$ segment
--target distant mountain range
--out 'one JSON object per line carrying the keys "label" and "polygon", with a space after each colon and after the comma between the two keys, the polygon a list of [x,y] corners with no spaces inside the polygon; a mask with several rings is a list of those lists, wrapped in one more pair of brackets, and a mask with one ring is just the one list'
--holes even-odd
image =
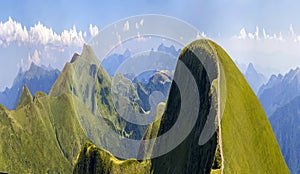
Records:
{"label": "distant mountain range", "polygon": [[260,88],[257,95],[267,115],[267,116],[271,116],[278,108],[283,106],[285,105],[295,98],[295,97],[300,96],[300,70],[298,67],[297,69],[291,70],[286,74],[284,76],[280,74],[276,76],[277,75],[272,75],[267,83]]}
{"label": "distant mountain range", "polygon": [[244,76],[251,87],[252,89],[255,93],[256,94],[258,93],[259,89],[263,84],[267,82],[267,79],[264,74],[258,72],[254,66],[253,63],[249,63],[248,65],[241,63],[240,63],[237,61],[235,61],[236,66],[238,67],[240,71],[244,74]]}
{"label": "distant mountain range", "polygon": [[33,63],[32,63],[28,71],[23,72],[20,70],[16,78],[15,79],[11,88],[7,88],[2,92],[0,92],[0,104],[2,104],[9,109],[15,109],[18,103],[19,98],[21,94],[24,85],[25,86],[26,85],[33,96],[36,92],[41,91],[47,93],[51,90],[50,89],[57,78],[59,76],[60,72],[58,69],[54,69],[49,66],[50,67],[42,66],[38,66]]}
{"label": "distant mountain range", "polygon": [[260,88],[258,93],[258,97],[269,119],[274,131],[281,148],[282,152],[289,167],[292,173],[300,173],[300,154],[299,150],[300,146],[300,138],[299,129],[300,121],[299,117],[300,113],[300,104],[299,100],[300,94],[300,69],[296,68],[291,70],[286,74],[284,76],[280,74],[271,76],[267,83]]}
{"label": "distant mountain range", "polygon": [[110,55],[101,62],[102,65],[106,70],[110,76],[113,76],[115,73],[118,67],[127,59],[131,56],[131,52],[127,49],[123,54],[114,54]]}
{"label": "distant mountain range", "polygon": [[[180,49],[176,50],[176,48],[172,45],[168,47],[163,44],[160,44],[156,51],[152,50],[148,55],[140,56],[147,60],[143,62],[139,62],[138,66],[149,65],[149,63],[150,63],[154,64],[156,59],[160,58],[160,63],[163,63],[163,67],[175,68],[176,60],[181,50]],[[122,54],[114,54],[110,55],[104,59],[101,63],[101,64],[106,71],[107,71],[110,76],[113,76],[116,72],[120,66],[124,62],[131,57],[131,53],[128,49]],[[167,56],[167,59],[162,58],[163,55],[161,53],[170,55],[170,57],[174,57],[174,60],[170,60]],[[132,66],[136,66],[131,63],[135,62],[130,62],[131,64]]]}
{"label": "distant mountain range", "polygon": [[297,96],[284,106],[278,108],[269,118],[275,134],[282,151],[284,157],[291,172],[291,173],[296,174],[300,173],[300,125],[300,96]]}

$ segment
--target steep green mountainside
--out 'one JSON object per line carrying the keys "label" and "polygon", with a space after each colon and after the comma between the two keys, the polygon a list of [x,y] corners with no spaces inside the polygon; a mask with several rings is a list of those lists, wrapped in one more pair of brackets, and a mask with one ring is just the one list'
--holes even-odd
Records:
{"label": "steep green mountainside", "polygon": [[[243,76],[223,49],[212,41],[202,39],[194,42],[187,46],[181,53],[179,58],[190,70],[196,82],[200,97],[198,116],[194,126],[186,138],[174,149],[159,157],[155,157],[155,152],[163,149],[171,143],[172,137],[166,139],[166,142],[157,142],[154,144],[142,144],[141,149],[141,153],[146,158],[154,154],[154,158],[148,163],[146,168],[150,167],[150,171],[145,171],[143,164],[135,162],[129,163],[125,162],[134,174],[138,168],[140,172],[151,173],[263,173],[290,173],[284,160],[271,127],[258,100]],[[190,83],[186,83],[182,92],[173,81],[172,84],[164,113],[161,109],[159,113],[163,113],[162,118],[149,126],[144,138],[146,140],[162,136],[168,132],[180,117],[177,115],[180,111],[181,101],[180,93],[188,91]],[[120,173],[123,169],[114,167],[116,163],[122,163],[118,160],[112,163],[113,157],[99,149],[95,152],[89,153],[89,149],[98,149],[93,145],[89,144],[88,147],[83,147],[75,166],[74,173],[89,173],[87,169],[92,169],[93,172],[108,173]],[[217,131],[203,144],[199,146],[199,138],[206,125],[206,121],[210,122]],[[177,65],[174,77],[178,76],[179,79],[184,77]],[[185,120],[192,121],[191,115],[194,111],[192,106],[190,113],[185,115]],[[179,129],[184,132],[188,127],[183,126]],[[197,59],[196,55],[200,55],[202,62]],[[222,112],[222,121],[218,118]],[[191,106],[197,102],[191,101]],[[203,66],[211,68],[205,70]],[[212,113],[213,117],[207,117]]]}
{"label": "steep green mountainside", "polygon": [[1,127],[0,132],[1,137],[0,150],[0,172],[17,173],[70,173],[76,157],[79,151],[81,146],[86,139],[86,137],[79,124],[73,107],[71,95],[63,94],[57,97],[50,97],[41,92],[37,92],[33,100],[30,93],[25,86],[16,110],[10,111],[1,106],[0,117],[0,123]]}
{"label": "steep green mountainside", "polygon": [[259,101],[242,75],[225,51],[215,43],[208,42],[215,51],[219,58],[219,61],[224,70],[224,78],[226,79],[226,83],[221,83],[221,86],[226,85],[227,92],[226,95],[226,101],[221,123],[224,161],[224,173],[290,173],[284,160],[273,132],[270,124]]}
{"label": "steep green mountainside", "polygon": [[[120,74],[116,74],[116,81],[120,81],[116,86],[116,88],[120,88],[124,92],[124,96],[116,95],[115,104],[113,100],[113,91],[111,89],[112,80],[107,73],[99,63],[97,58],[94,52],[90,46],[84,45],[83,50],[81,55],[75,54],[74,55],[70,63],[66,64],[61,74],[53,86],[50,92],[50,96],[57,96],[65,93],[72,94],[76,112],[82,127],[88,138],[99,146],[109,146],[110,143],[116,143],[122,137],[117,137],[111,142],[110,138],[106,135],[112,130],[121,135],[137,139],[141,139],[147,127],[145,126],[140,126],[126,121],[124,118],[120,117],[114,105],[121,107],[126,104],[138,111],[140,107],[139,104],[140,100],[137,94],[135,86],[133,84],[129,85],[122,85],[129,80]],[[120,152],[126,151],[120,147],[120,149],[114,149]]]}
{"label": "steep green mountainside", "polygon": [[[90,136],[89,131],[93,129],[95,125],[89,125],[89,122],[86,123],[84,119],[93,121],[94,116],[92,112],[98,107],[107,118],[116,121],[112,109],[112,104],[107,101],[110,96],[105,90],[108,89],[110,79],[104,70],[100,67],[95,66],[98,61],[95,57],[93,52],[88,46],[84,46],[82,55],[75,54],[71,62],[66,64],[63,71],[53,86],[50,92],[50,96],[41,92],[37,92],[33,98],[27,87],[25,86],[22,93],[16,110],[9,111],[5,107],[1,106],[0,121],[0,128],[1,140],[5,140],[0,143],[0,171],[11,173],[71,173],[75,159],[79,152],[81,145],[88,139],[96,138],[100,136],[105,137],[105,129]],[[126,129],[118,121],[116,124],[110,123],[112,127],[119,126],[117,130]],[[89,83],[89,76],[93,77],[98,83]],[[85,67],[84,61],[91,63],[90,66]],[[94,106],[94,108],[85,108],[85,102],[89,106]],[[96,102],[92,101],[98,99],[97,106],[95,106]],[[102,129],[101,124],[107,124],[104,122],[98,125]],[[102,142],[109,144],[115,143],[113,142]],[[90,84],[95,84],[95,86],[89,87]],[[88,75],[85,74],[88,69]],[[84,74],[80,77],[78,74]],[[99,142],[101,139],[94,142]]]}
{"label": "steep green mountainside", "polygon": [[33,99],[31,94],[28,88],[26,87],[28,86],[24,86],[20,97],[19,100],[17,107],[21,107],[30,103]]}
{"label": "steep green mountainside", "polygon": [[[88,139],[101,145],[107,145],[116,144],[119,139],[111,140],[107,139],[108,130],[112,129],[124,136],[141,138],[147,127],[141,128],[129,123],[126,123],[124,119],[118,117],[113,105],[110,91],[111,79],[100,65],[93,51],[89,46],[85,45],[82,54],[74,54],[71,62],[66,64],[62,72],[51,89],[49,96],[42,92],[36,92],[33,98],[28,88],[24,86],[23,91],[20,97],[16,110],[9,111],[5,107],[1,106],[1,111],[0,115],[1,119],[1,139],[4,140],[0,145],[1,152],[0,159],[0,171],[11,173],[70,173],[73,167],[75,159],[79,152],[81,145]],[[129,96],[132,100],[126,101],[134,106],[139,107],[136,102],[139,100],[135,86],[132,84],[133,89]],[[106,119],[101,122],[97,117],[98,111]],[[121,147],[115,150],[122,151],[126,151]],[[120,76],[121,79],[126,80],[126,78]],[[138,134],[131,133],[135,130]]]}
{"label": "steep green mountainside", "polygon": [[300,134],[300,119],[299,115],[300,111],[300,97],[298,96],[290,102],[282,107],[278,108],[269,118],[276,136],[279,144],[282,150],[283,155],[291,172],[292,173],[297,174],[295,173],[300,173],[300,138],[299,140]]}

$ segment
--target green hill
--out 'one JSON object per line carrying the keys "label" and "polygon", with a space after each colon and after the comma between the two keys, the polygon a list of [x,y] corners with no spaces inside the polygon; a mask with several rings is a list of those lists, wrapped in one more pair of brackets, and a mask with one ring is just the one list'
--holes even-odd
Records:
{"label": "green hill", "polygon": [[[223,49],[215,43],[209,40],[201,40],[195,41],[182,50],[179,58],[191,72],[196,82],[200,97],[198,117],[192,130],[179,146],[164,155],[151,159],[151,163],[147,163],[151,167],[150,171],[145,171],[140,163],[128,163],[128,167],[142,170],[139,172],[152,173],[263,173],[289,173],[275,137],[269,122],[258,100],[243,76],[231,59]],[[169,131],[179,117],[181,98],[178,86],[173,82],[170,91],[165,111],[161,119],[150,125],[144,137],[145,140],[160,136]],[[85,162],[95,158],[95,156],[89,155],[83,155],[87,152],[81,152],[73,173],[84,173],[88,170],[80,170],[79,166],[105,168],[97,171],[103,173],[121,173],[112,167],[115,163],[108,168],[106,163],[93,163]],[[170,141],[172,137],[165,139],[168,143],[160,142],[153,144],[142,144],[141,149],[141,154],[147,158],[155,155],[155,151],[164,150]],[[199,138],[206,125],[207,120],[216,131],[203,144],[199,145]],[[98,158],[103,159],[100,161],[111,161],[112,156],[102,155],[97,154]],[[178,64],[174,76],[175,77],[183,78]],[[190,83],[186,83],[183,90],[189,90]],[[188,121],[192,120],[191,115],[187,114],[185,116]],[[217,115],[223,113],[221,121]],[[201,62],[196,58],[200,55]],[[187,128],[182,126],[181,131]],[[214,117],[208,117],[212,113]],[[90,148],[95,148],[91,144]],[[203,68],[205,66],[211,69]],[[116,161],[117,164],[122,161]]]}
{"label": "green hill", "polygon": [[260,103],[243,76],[225,51],[217,44],[209,41],[209,46],[214,49],[219,58],[219,61],[224,70],[224,77],[226,80],[226,86],[227,91],[226,96],[226,103],[224,108],[224,112],[221,123],[222,131],[222,135],[224,163],[224,173],[290,173],[286,165],[275,137],[269,122]]}
{"label": "green hill", "polygon": [[[81,55],[75,54],[74,55],[70,63],[66,64],[61,74],[53,86],[50,92],[50,96],[58,96],[65,93],[72,95],[73,102],[75,111],[81,126],[89,139],[97,145],[101,147],[110,147],[110,144],[114,144],[117,148],[113,149],[120,153],[126,152],[121,145],[116,144],[123,138],[120,136],[107,136],[113,131],[123,136],[137,139],[141,139],[147,127],[148,126],[140,126],[126,121],[124,118],[120,117],[114,106],[121,106],[129,105],[136,110],[139,110],[139,105],[138,103],[140,100],[136,91],[136,88],[133,84],[129,85],[123,85],[129,80],[120,74],[116,74],[116,78],[119,83],[114,87],[121,89],[121,92],[125,91],[123,96],[115,94],[111,89],[112,84],[112,80],[107,73],[99,63],[97,58],[94,52],[90,46],[84,45],[83,50]],[[117,103],[113,104],[113,96],[115,96]]]}
{"label": "green hill", "polygon": [[[29,94],[26,87],[25,87],[19,103],[20,103],[16,110],[10,111],[1,106],[0,117],[0,123],[1,127],[0,132],[1,137],[0,150],[0,172],[17,173],[70,173],[74,164],[76,156],[79,151],[81,146],[86,139],[86,137],[79,124],[76,116],[72,107],[72,99],[70,95],[64,94],[57,97],[50,97],[45,94],[40,92],[36,94],[33,100],[29,100],[31,96],[25,96],[25,94]],[[25,103],[21,101],[27,101]]]}

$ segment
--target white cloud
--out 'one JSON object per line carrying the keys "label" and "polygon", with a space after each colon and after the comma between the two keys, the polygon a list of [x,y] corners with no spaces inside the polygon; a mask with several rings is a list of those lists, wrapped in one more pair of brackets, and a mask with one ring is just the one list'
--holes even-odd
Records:
{"label": "white cloud", "polygon": [[36,64],[40,64],[41,59],[40,59],[39,55],[40,53],[36,50],[35,50],[31,58],[31,61],[35,63]]}
{"label": "white cloud", "polygon": [[255,32],[251,33],[252,32],[247,32],[245,28],[242,28],[240,31],[239,35],[232,36],[234,37],[232,38],[243,40],[247,39],[254,40],[277,40],[279,41],[292,40],[296,42],[300,42],[300,39],[299,40],[298,37],[300,38],[300,36],[300,35],[296,35],[294,32],[292,25],[290,26],[289,35],[292,37],[284,36],[282,33],[282,32],[271,34],[273,35],[268,34],[264,28],[262,28],[262,34],[260,34],[261,29],[257,26],[256,27]]}
{"label": "white cloud", "polygon": [[40,58],[41,52],[37,50],[35,50],[32,55],[29,52],[26,60],[25,62],[23,58],[20,60],[20,64],[18,66],[24,71],[30,68],[31,63],[33,63],[37,65],[40,65],[41,64],[41,60]]}
{"label": "white cloud", "polygon": [[196,37],[198,39],[202,38],[206,38],[208,36],[203,32],[199,33],[198,31]]}
{"label": "white cloud", "polygon": [[291,23],[290,26],[289,30],[292,36],[295,35],[294,31],[293,26]]}
{"label": "white cloud", "polygon": [[90,23],[89,29],[91,37],[96,37],[94,36],[98,35],[99,31],[98,27],[96,25],[94,26],[91,24]]}
{"label": "white cloud", "polygon": [[261,71],[267,75],[274,73],[284,73],[292,68],[299,67],[300,65],[300,61],[299,57],[300,53],[300,34],[294,31],[293,24],[285,31],[287,32],[269,33],[265,30],[267,29],[257,27],[251,32],[246,32],[249,31],[244,28],[240,30],[239,34],[234,36],[229,39],[222,39],[218,41],[226,50],[233,59],[246,64],[250,62],[254,63]]}
{"label": "white cloud", "polygon": [[33,62],[40,65],[51,65],[56,68],[62,69],[65,64],[75,52],[80,53],[82,49],[83,44],[92,37],[98,34],[100,29],[95,25],[90,25],[87,31],[83,31],[77,30],[76,26],[71,27],[70,29],[66,29],[61,32],[57,32],[53,29],[44,25],[40,22],[30,26],[25,26],[9,17],[8,20],[0,22],[0,59],[15,62],[9,65],[3,64],[0,67],[0,71],[2,74],[9,71],[10,72],[6,80],[1,79],[1,83],[0,88],[10,85],[12,80],[17,72],[16,65],[24,70],[27,70]]}
{"label": "white cloud", "polygon": [[[140,22],[136,22],[135,24],[135,28],[138,29],[143,26],[144,22],[143,18],[142,20],[141,18]],[[128,31],[129,29],[129,23],[127,23],[128,21],[124,24],[128,24]],[[124,25],[124,27],[125,27],[125,26]],[[125,30],[124,29],[124,31],[125,31]]]}
{"label": "white cloud", "polygon": [[265,40],[268,36],[269,37],[266,33],[265,29],[263,27],[262,31],[263,29],[263,37]]}
{"label": "white cloud", "polygon": [[60,36],[61,40],[61,44],[66,45],[72,45],[81,47],[85,42],[83,38],[82,31],[77,32],[76,28],[74,25],[73,28],[69,30],[64,30],[61,34]]}
{"label": "white cloud", "polygon": [[136,29],[139,29],[140,25],[139,27],[139,23],[136,23],[135,25]]}
{"label": "white cloud", "polygon": [[245,29],[246,28],[242,28],[240,31],[240,35],[238,36],[237,37],[237,38],[242,39],[246,39],[247,35],[247,33]]}
{"label": "white cloud", "polygon": [[[47,45],[47,44],[59,46],[76,46],[81,47],[85,42],[82,35],[82,31],[77,31],[75,26],[69,30],[65,30],[59,34],[55,33],[52,29],[45,26],[39,22],[32,27],[28,31],[26,27],[15,21],[9,16],[8,21],[0,23],[0,45],[7,46],[14,43],[18,44],[19,46],[23,44],[24,45],[32,44],[33,45]],[[93,28],[93,33],[98,32],[98,28],[95,25]]]}
{"label": "white cloud", "polygon": [[123,30],[125,31],[129,31],[130,27],[129,25],[129,21],[127,21],[124,23]]}
{"label": "white cloud", "polygon": [[0,25],[0,39],[3,44],[5,43],[8,45],[12,42],[16,42],[19,44],[22,42],[28,41],[29,36],[26,28],[25,26],[23,29],[21,24],[16,22],[17,21],[13,21],[11,17],[9,17],[8,21],[4,23],[1,22]]}

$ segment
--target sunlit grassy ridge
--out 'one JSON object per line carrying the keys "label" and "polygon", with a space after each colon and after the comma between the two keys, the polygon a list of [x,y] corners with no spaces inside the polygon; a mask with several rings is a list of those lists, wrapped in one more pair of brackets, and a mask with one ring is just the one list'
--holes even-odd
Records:
{"label": "sunlit grassy ridge", "polygon": [[220,64],[224,71],[224,78],[226,79],[226,83],[221,83],[221,87],[225,84],[227,89],[226,96],[226,101],[221,123],[222,128],[224,164],[224,173],[290,173],[283,158],[279,147],[269,122],[260,103],[243,76],[225,51],[220,46],[215,43],[210,41],[205,41],[208,42],[218,56]]}
{"label": "sunlit grassy ridge", "polygon": [[138,162],[137,160],[133,159],[122,160],[116,159],[113,155],[106,151],[102,149],[97,147],[91,143],[90,142],[86,142],[82,148],[77,160],[77,164],[76,164],[74,169],[74,173],[106,173],[117,174],[130,173],[135,174],[146,173],[150,173],[150,161],[146,161]]}

